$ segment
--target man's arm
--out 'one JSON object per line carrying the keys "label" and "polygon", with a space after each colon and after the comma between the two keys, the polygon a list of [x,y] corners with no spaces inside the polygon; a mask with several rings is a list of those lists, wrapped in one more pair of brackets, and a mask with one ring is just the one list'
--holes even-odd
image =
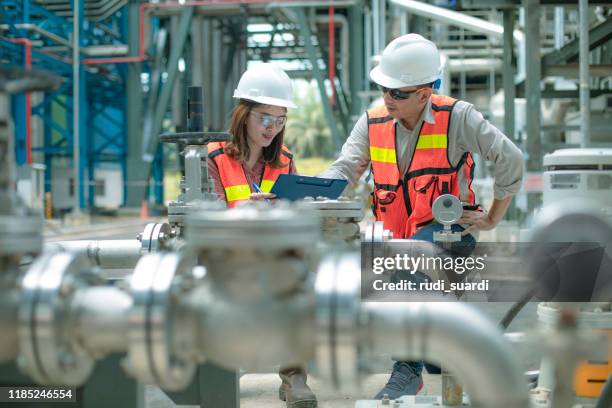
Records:
{"label": "man's arm", "polygon": [[328,178],[337,178],[346,179],[352,184],[357,182],[370,163],[369,143],[368,134],[367,115],[363,114],[359,119],[352,130],[350,135],[343,146],[339,157],[326,171],[319,175],[319,177]]}
{"label": "man's arm", "polygon": [[470,104],[463,102],[461,107],[465,111],[460,115],[457,125],[457,148],[461,151],[470,151],[480,155],[485,159],[493,163],[494,189],[494,200],[488,213],[473,211],[464,211],[464,215],[459,222],[472,225],[463,234],[478,230],[489,230],[494,228],[501,220],[505,214],[511,202],[512,198],[520,189],[523,175],[523,155],[519,148],[505,135],[498,129],[490,123]]}

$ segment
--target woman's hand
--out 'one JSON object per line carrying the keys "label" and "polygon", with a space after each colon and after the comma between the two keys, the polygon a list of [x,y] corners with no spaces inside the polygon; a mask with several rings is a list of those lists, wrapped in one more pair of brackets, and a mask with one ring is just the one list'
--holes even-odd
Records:
{"label": "woman's hand", "polygon": [[469,224],[470,226],[462,232],[462,237],[473,232],[484,230],[490,230],[494,228],[497,224],[494,220],[490,218],[489,213],[482,211],[476,211],[464,210],[461,218],[459,219],[458,224]]}
{"label": "woman's hand", "polygon": [[256,201],[261,200],[271,199],[276,198],[276,195],[272,193],[251,193],[250,200]]}

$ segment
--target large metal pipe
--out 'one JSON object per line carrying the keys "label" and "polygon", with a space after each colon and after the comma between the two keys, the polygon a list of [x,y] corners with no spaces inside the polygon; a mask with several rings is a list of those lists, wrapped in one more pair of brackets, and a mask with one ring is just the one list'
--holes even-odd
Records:
{"label": "large metal pipe", "polygon": [[98,357],[114,352],[121,352],[127,350],[129,343],[129,312],[132,305],[131,295],[113,286],[101,286],[88,288],[77,291],[71,303],[71,311],[74,315],[73,328],[77,340],[84,349]]}
{"label": "large metal pipe", "polygon": [[[429,18],[438,21],[453,25],[484,34],[494,36],[501,39],[503,35],[504,29],[502,25],[493,23],[458,12],[431,5],[423,2],[411,0],[391,0],[392,3],[414,14]],[[514,39],[519,42],[524,42],[524,34],[519,30],[514,30]]]}
{"label": "large metal pipe", "polygon": [[581,129],[582,137],[580,146],[584,148],[590,146],[590,97],[589,74],[589,13],[588,0],[579,0],[579,7],[580,34],[579,43],[579,61],[580,83],[580,99]]}
{"label": "large metal pipe", "polygon": [[390,350],[397,359],[423,359],[444,364],[444,368],[456,376],[469,393],[473,406],[486,407],[523,408],[528,405],[528,394],[522,371],[509,343],[494,324],[471,308],[461,303],[423,302],[402,303],[369,302],[361,304],[366,323],[361,333],[361,344],[369,344],[369,351],[374,354],[388,354]]}
{"label": "large metal pipe", "polygon": [[44,244],[44,251],[68,251],[86,254],[90,261],[95,265],[105,269],[113,269],[134,268],[141,255],[141,242],[135,239],[130,240],[91,240],[61,241]]}

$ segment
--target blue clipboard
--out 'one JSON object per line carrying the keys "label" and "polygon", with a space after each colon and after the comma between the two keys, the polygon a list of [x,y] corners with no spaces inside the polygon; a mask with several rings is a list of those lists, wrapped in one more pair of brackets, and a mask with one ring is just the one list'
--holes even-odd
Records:
{"label": "blue clipboard", "polygon": [[293,174],[281,174],[276,181],[270,192],[275,194],[279,199],[287,199],[293,201],[302,199],[306,197],[325,197],[329,199],[337,199],[344,190],[348,184],[347,180],[339,179],[330,179],[306,176],[302,176]]}

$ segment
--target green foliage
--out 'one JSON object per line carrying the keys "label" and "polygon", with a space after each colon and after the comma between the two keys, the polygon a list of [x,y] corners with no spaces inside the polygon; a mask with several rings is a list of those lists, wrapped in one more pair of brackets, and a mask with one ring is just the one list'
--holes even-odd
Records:
{"label": "green foliage", "polygon": [[285,135],[285,143],[297,156],[302,158],[311,157],[317,157],[332,158],[334,153],[331,132],[327,125],[321,101],[315,86],[310,82],[301,95],[296,93],[294,100],[298,107],[297,109],[289,109]]}

